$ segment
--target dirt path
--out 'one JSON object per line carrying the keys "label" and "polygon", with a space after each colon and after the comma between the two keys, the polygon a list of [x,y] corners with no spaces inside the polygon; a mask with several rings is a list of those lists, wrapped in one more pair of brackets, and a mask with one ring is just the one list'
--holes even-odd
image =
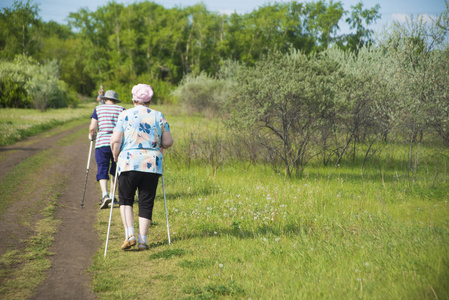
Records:
{"label": "dirt path", "polygon": [[[50,136],[44,135],[34,137],[7,147],[0,147],[0,179],[27,158],[48,149],[54,150],[55,156],[53,160],[57,162],[44,171],[48,176],[57,174],[64,184],[57,202],[55,218],[61,221],[53,244],[49,250],[55,255],[50,257],[51,267],[46,273],[46,280],[37,289],[32,299],[92,299],[96,298],[89,285],[91,279],[86,269],[91,265],[91,259],[101,245],[102,241],[94,225],[98,211],[99,188],[95,180],[96,168],[95,160],[92,154],[84,205],[84,210],[80,207],[85,179],[87,158],[90,144],[87,137],[88,120],[86,123],[73,128]],[[33,233],[32,230],[23,230],[23,226],[16,221],[23,212],[24,207],[38,207],[39,196],[31,198],[18,199],[5,212],[0,219],[0,241],[10,240],[13,232],[16,241],[24,240]],[[9,243],[1,243],[0,254],[12,249],[19,249],[24,246],[21,242]],[[79,131],[86,132],[63,146],[57,144],[57,142]],[[40,218],[36,213],[35,218]],[[35,191],[38,196],[39,191]]]}

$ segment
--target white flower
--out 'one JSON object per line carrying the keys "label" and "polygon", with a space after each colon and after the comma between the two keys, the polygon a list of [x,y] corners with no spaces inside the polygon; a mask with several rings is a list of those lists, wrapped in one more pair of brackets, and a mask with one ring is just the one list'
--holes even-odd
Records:
{"label": "white flower", "polygon": [[220,263],[219,266],[221,268],[223,268],[223,264]]}

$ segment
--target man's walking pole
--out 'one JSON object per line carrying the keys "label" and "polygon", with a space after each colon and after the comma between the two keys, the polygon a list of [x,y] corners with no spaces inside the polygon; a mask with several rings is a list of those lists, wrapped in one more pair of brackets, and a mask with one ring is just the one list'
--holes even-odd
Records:
{"label": "man's walking pole", "polygon": [[170,233],[169,226],[168,216],[167,205],[165,190],[164,180],[164,176],[162,175],[163,192],[164,196],[165,207],[166,217],[167,225],[168,237],[169,245],[171,245]]}
{"label": "man's walking pole", "polygon": [[116,185],[118,174],[118,163],[117,161],[116,171],[115,173],[113,193],[112,196],[110,213],[108,229],[107,233],[107,237],[104,256],[105,258],[107,254],[108,243],[110,231],[111,221],[113,209],[115,196]]}
{"label": "man's walking pole", "polygon": [[90,162],[91,159],[91,155],[93,142],[92,140],[90,141],[89,156],[88,154],[87,168],[86,172],[85,181],[84,187],[82,200],[81,204],[81,208],[85,207],[84,206],[85,193],[86,189],[88,175]]}

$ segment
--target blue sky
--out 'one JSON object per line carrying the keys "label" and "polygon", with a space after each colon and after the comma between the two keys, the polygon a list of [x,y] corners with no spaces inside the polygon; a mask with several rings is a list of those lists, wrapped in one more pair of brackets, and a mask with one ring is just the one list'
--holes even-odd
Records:
{"label": "blue sky", "polygon": [[[389,24],[394,21],[404,21],[406,17],[411,15],[415,16],[422,15],[425,20],[436,16],[445,10],[445,0],[363,0],[364,8],[370,8],[378,4],[381,6],[380,11],[383,19],[377,21],[377,24],[372,27],[375,31],[382,29],[384,25]],[[65,23],[69,13],[78,11],[81,7],[86,7],[93,12],[100,6],[106,5],[109,1],[107,0],[34,0],[34,3],[38,3],[40,10],[39,15],[45,21],[53,20],[59,23]],[[230,13],[234,12],[241,13],[247,13],[259,7],[275,1],[261,0],[205,0],[201,1],[197,0],[156,0],[155,2],[167,8],[177,6],[184,7],[193,5],[202,1],[207,6],[208,10],[223,13]],[[361,0],[340,0],[345,10],[350,10],[351,6],[355,5]],[[1,0],[0,8],[11,6],[15,0]],[[117,3],[129,4],[141,1],[129,0],[116,0]],[[346,25],[341,24],[341,31],[344,32],[350,29]],[[288,2],[288,0],[278,0],[277,3]],[[314,2],[312,0],[303,2]]]}

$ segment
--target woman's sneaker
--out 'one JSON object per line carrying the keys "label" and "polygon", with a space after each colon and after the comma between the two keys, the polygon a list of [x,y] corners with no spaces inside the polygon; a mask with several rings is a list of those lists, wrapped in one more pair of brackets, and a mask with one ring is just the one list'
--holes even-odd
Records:
{"label": "woman's sneaker", "polygon": [[126,250],[130,248],[135,245],[136,245],[136,239],[134,235],[130,235],[125,240],[121,247],[122,250]]}
{"label": "woman's sneaker", "polygon": [[138,250],[141,251],[148,250],[149,248],[149,246],[145,243],[138,243]]}
{"label": "woman's sneaker", "polygon": [[108,204],[111,203],[112,200],[111,199],[107,194],[106,196],[104,196],[100,205],[100,209],[103,209],[108,208]]}
{"label": "woman's sneaker", "polygon": [[112,200],[108,205],[108,207],[111,207],[112,203],[111,205],[112,202],[114,206],[120,205],[119,204],[119,203],[117,199],[115,197],[113,202]]}

